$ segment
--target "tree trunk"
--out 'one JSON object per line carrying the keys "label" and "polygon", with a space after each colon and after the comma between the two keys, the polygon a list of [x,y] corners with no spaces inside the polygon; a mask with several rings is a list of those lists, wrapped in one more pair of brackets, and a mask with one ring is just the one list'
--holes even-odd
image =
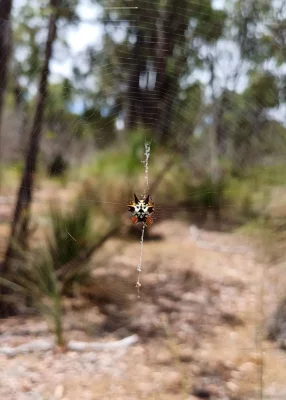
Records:
{"label": "tree trunk", "polygon": [[9,55],[10,46],[11,28],[10,23],[10,19],[12,4],[12,0],[0,0],[0,187],[2,182],[2,166],[3,162],[2,157],[2,140],[1,129],[3,113],[4,99],[4,95],[7,84],[7,67]]}
{"label": "tree trunk", "polygon": [[50,0],[51,14],[49,22],[48,33],[45,52],[44,64],[41,71],[40,79],[36,104],[36,109],[32,127],[30,132],[30,136],[24,169],[21,182],[18,193],[17,201],[11,226],[11,232],[4,262],[1,267],[1,272],[7,272],[9,269],[9,265],[14,252],[14,244],[27,245],[26,241],[28,230],[34,183],[34,177],[36,172],[37,162],[37,157],[39,150],[44,115],[45,103],[47,96],[47,90],[50,60],[52,56],[52,50],[54,41],[56,37],[58,10],[60,0]]}
{"label": "tree trunk", "polygon": [[[157,142],[164,142],[170,134],[173,111],[178,87],[177,76],[176,71],[170,72],[167,67],[169,57],[173,57],[175,43],[179,35],[183,35],[187,27],[188,20],[182,19],[177,0],[171,0],[166,6],[161,9],[160,13],[157,17],[152,32],[148,29],[148,33],[144,27],[145,21],[138,20],[134,23],[137,27],[136,34],[136,41],[131,56],[130,67],[128,81],[128,88],[126,98],[126,117],[125,121],[127,130],[135,128],[137,123],[140,121],[147,130],[152,129],[156,136]],[[150,88],[148,84],[148,79],[150,73],[154,82],[154,87]],[[145,88],[140,81],[141,77],[146,79]],[[156,18],[150,15],[147,20]]]}
{"label": "tree trunk", "polygon": [[130,63],[130,68],[128,80],[127,103],[126,128],[129,130],[135,129],[136,125],[140,119],[141,112],[141,99],[140,88],[139,83],[141,74],[145,69],[145,62],[144,57],[142,53],[144,45],[144,38],[143,34],[139,28],[136,35],[136,41],[131,55],[132,59]]}
{"label": "tree trunk", "polygon": [[223,92],[220,98],[216,107],[214,121],[216,133],[216,138],[218,149],[219,158],[220,157],[224,157],[226,153],[227,147],[227,132],[225,128],[223,119],[224,117],[225,112],[227,108],[227,97],[226,92]]}
{"label": "tree trunk", "polygon": [[[183,36],[188,25],[188,21],[180,12],[180,8],[177,0],[172,0],[162,12],[157,24],[156,59],[155,58],[156,79],[156,83],[153,96],[157,102],[157,115],[154,127],[157,135],[157,139],[159,143],[163,143],[170,138],[169,137],[172,130],[172,122],[174,106],[178,90],[178,79],[180,67],[179,61],[174,54],[174,48],[179,36]],[[171,58],[176,59],[177,63],[175,68],[171,71],[168,71],[168,59]]]}
{"label": "tree trunk", "polygon": [[[24,89],[20,83],[19,77],[20,73],[14,65],[12,74],[13,84],[13,92],[15,108],[15,112],[19,119],[19,125],[17,143],[16,147],[17,151],[17,157],[22,156],[23,152],[22,150],[23,146],[23,141],[25,141],[25,133],[27,128],[28,120],[28,115],[27,104],[24,93]],[[29,87],[30,84],[29,81],[26,87]],[[15,65],[17,63],[13,60]],[[13,42],[12,45],[13,48]]]}

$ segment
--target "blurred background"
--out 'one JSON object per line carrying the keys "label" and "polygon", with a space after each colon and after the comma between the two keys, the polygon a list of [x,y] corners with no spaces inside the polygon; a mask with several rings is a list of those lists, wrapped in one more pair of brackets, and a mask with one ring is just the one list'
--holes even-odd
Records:
{"label": "blurred background", "polygon": [[[30,399],[151,399],[231,399],[286,399],[286,302],[285,241],[286,211],[286,3],[282,0],[0,0],[0,368],[1,374],[0,397],[7,400]],[[127,206],[134,192],[140,197],[149,192],[155,203],[154,224],[142,234],[142,226],[132,225]],[[141,256],[140,288],[136,287]]]}

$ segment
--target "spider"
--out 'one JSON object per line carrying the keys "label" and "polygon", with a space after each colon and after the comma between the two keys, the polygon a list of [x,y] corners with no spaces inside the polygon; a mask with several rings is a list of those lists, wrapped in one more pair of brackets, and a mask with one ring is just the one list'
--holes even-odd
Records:
{"label": "spider", "polygon": [[145,199],[143,199],[139,200],[135,193],[134,195],[134,201],[130,201],[129,206],[128,204],[128,209],[132,214],[132,222],[135,226],[138,223],[142,222],[145,226],[149,227],[152,225],[153,221],[152,214],[154,211],[154,203],[151,199],[149,193]]}

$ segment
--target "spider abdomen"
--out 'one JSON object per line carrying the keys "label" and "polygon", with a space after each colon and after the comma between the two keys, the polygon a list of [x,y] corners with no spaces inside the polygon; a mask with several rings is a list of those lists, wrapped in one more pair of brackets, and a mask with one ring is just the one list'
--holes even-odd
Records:
{"label": "spider abdomen", "polygon": [[150,195],[149,195],[144,199],[139,200],[135,193],[134,195],[134,201],[131,201],[128,206],[128,210],[132,213],[132,223],[135,224],[139,223],[143,223],[148,227],[153,224],[153,220],[151,215],[154,211],[154,203],[150,199]]}

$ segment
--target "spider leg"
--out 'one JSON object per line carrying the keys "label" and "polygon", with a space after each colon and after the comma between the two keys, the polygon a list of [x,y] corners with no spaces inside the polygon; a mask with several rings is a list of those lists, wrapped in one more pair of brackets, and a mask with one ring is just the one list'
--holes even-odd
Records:
{"label": "spider leg", "polygon": [[153,224],[153,220],[151,216],[148,216],[146,219],[146,224],[148,228]]}
{"label": "spider leg", "polygon": [[133,216],[131,220],[133,225],[136,225],[138,221],[138,220],[137,216]]}

